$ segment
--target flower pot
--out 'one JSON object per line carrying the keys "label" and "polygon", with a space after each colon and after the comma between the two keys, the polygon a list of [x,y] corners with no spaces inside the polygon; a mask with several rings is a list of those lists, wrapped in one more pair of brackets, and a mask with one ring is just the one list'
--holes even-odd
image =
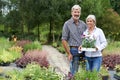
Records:
{"label": "flower pot", "polygon": [[102,76],[102,80],[108,80],[109,78],[109,76]]}
{"label": "flower pot", "polygon": [[118,80],[120,80],[120,76],[119,76],[116,74],[114,74],[114,78]]}
{"label": "flower pot", "polygon": [[10,64],[10,62],[5,62],[7,63],[0,63],[0,66],[9,66]]}
{"label": "flower pot", "polygon": [[114,80],[115,78],[114,79],[114,74],[116,74],[116,71],[114,70],[107,70],[109,71],[110,79],[110,80]]}
{"label": "flower pot", "polygon": [[85,47],[81,48],[81,51],[96,51],[96,48],[83,48]]}

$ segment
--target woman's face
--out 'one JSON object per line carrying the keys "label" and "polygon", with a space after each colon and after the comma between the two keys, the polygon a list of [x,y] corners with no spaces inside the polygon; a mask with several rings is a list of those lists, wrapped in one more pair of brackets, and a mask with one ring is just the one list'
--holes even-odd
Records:
{"label": "woman's face", "polygon": [[78,9],[74,9],[71,13],[72,16],[74,20],[79,20],[80,16],[80,10]]}
{"label": "woman's face", "polygon": [[93,19],[89,18],[88,18],[86,22],[86,24],[87,24],[89,28],[94,27],[95,27],[95,23]]}

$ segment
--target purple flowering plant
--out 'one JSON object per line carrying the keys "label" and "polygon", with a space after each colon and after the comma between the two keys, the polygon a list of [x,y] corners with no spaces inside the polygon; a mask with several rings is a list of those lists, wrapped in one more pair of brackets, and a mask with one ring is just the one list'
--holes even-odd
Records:
{"label": "purple flowering plant", "polygon": [[95,48],[95,45],[96,39],[94,35],[82,35],[82,47],[87,48]]}

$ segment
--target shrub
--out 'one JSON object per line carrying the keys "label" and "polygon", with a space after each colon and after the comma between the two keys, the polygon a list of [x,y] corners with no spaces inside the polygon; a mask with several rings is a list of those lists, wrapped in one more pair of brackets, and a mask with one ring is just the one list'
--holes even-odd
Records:
{"label": "shrub", "polygon": [[107,67],[106,67],[102,65],[100,69],[100,72],[99,72],[101,76],[109,76],[109,73]]}
{"label": "shrub", "polygon": [[46,58],[47,53],[44,51],[35,50],[31,51],[28,51],[27,54],[26,52],[24,56],[16,61],[16,65],[19,67],[23,67],[22,68],[26,67],[27,64],[32,62],[36,62],[37,63],[42,67],[48,67],[49,65],[48,61],[47,60],[47,56]]}
{"label": "shrub", "polygon": [[114,69],[115,69],[116,72],[120,72],[120,64],[117,64]]}
{"label": "shrub", "polygon": [[12,62],[21,57],[21,53],[16,51],[8,51],[4,49],[2,51],[1,49],[0,58],[0,64],[3,65],[6,63],[8,63]]}
{"label": "shrub", "polygon": [[107,55],[103,57],[103,65],[105,65],[107,67],[109,67],[107,68],[113,70],[115,67],[115,65],[120,64],[120,55]]}
{"label": "shrub", "polygon": [[13,46],[8,49],[10,51],[21,52],[22,52],[23,48],[18,46]]}
{"label": "shrub", "polygon": [[76,79],[74,80],[102,80],[101,77],[97,71],[94,71],[90,72],[92,71],[87,71],[83,69],[80,70],[76,73],[74,78]]}
{"label": "shrub", "polygon": [[114,41],[108,40],[108,45],[103,51],[103,56],[108,55],[119,54],[120,52],[120,41]]}
{"label": "shrub", "polygon": [[52,45],[52,46],[56,48],[58,46],[57,42],[53,42]]}
{"label": "shrub", "polygon": [[11,47],[13,43],[8,41],[6,38],[0,38],[0,49],[7,49]]}
{"label": "shrub", "polygon": [[65,52],[65,50],[63,46],[59,46],[57,49],[62,53],[64,54]]}
{"label": "shrub", "polygon": [[7,73],[8,79],[6,80],[61,80],[61,76],[56,73],[57,72],[52,71],[52,69],[48,68],[44,68],[39,66],[38,64],[32,63],[30,64],[28,64],[24,70],[23,68],[23,71],[14,70]]}
{"label": "shrub", "polygon": [[34,42],[24,45],[24,47],[23,47],[25,52],[29,50],[33,50],[38,49],[36,50],[41,50],[42,48],[41,44],[37,41],[34,41]]}
{"label": "shrub", "polygon": [[28,40],[20,40],[22,41],[17,41],[16,44],[16,46],[25,47],[23,46],[32,42]]}

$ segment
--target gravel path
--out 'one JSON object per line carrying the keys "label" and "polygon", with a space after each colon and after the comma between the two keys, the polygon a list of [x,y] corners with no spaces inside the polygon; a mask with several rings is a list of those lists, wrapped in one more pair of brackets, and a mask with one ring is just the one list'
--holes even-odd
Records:
{"label": "gravel path", "polygon": [[48,55],[47,57],[49,62],[51,66],[55,68],[55,71],[63,75],[67,75],[69,71],[69,63],[65,54],[60,53],[59,51],[52,47],[47,45],[43,45],[42,50],[43,50],[47,51]]}

